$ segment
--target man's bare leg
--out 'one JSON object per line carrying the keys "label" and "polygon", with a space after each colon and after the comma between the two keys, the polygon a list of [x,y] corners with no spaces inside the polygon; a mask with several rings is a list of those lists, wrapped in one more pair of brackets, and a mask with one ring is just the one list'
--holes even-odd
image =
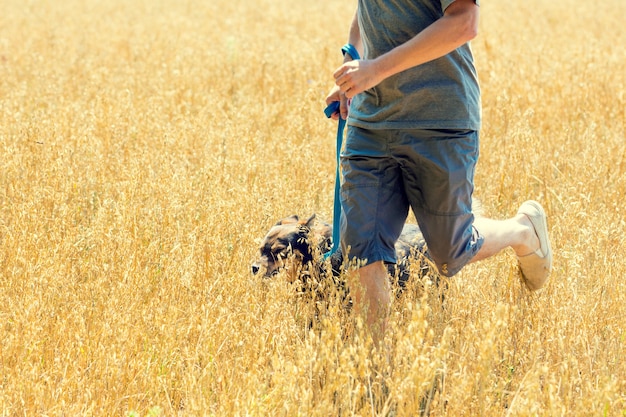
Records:
{"label": "man's bare leg", "polygon": [[[382,261],[378,261],[360,268],[353,272],[350,279],[350,289],[353,299],[355,313],[362,317],[371,334],[376,348],[383,341],[389,314],[391,299],[390,287],[387,269]],[[507,247],[511,247],[519,258],[534,254],[540,247],[540,242],[532,222],[525,214],[518,214],[512,218],[504,220],[496,220],[480,217],[475,218],[474,226],[484,238],[483,245],[471,262],[482,260],[498,253]]]}
{"label": "man's bare leg", "polygon": [[357,269],[352,275],[349,282],[350,292],[353,298],[353,307],[356,314],[362,318],[370,332],[375,346],[379,347],[384,338],[385,331],[389,314],[391,299],[389,278],[387,269],[382,261],[378,261]]}
{"label": "man's bare leg", "polygon": [[548,231],[545,211],[537,201],[529,200],[521,205],[516,216],[507,220],[498,221],[477,217],[473,225],[484,238],[483,245],[472,261],[484,259],[497,253],[507,247],[512,247],[518,258],[522,276],[527,287],[533,291],[542,288],[549,276],[552,266],[552,253]]}
{"label": "man's bare leg", "polygon": [[482,260],[498,253],[502,250],[508,247],[512,248],[518,256],[522,257],[534,252],[539,248],[539,241],[532,224],[526,215],[519,214],[514,217],[506,220],[494,220],[481,217],[477,217],[474,222],[474,226],[485,239],[483,245],[471,262]]}
{"label": "man's bare leg", "polygon": [[[358,269],[351,275],[350,290],[353,297],[355,313],[362,317],[371,334],[376,346],[383,340],[388,318],[391,298],[390,293],[390,287],[387,269],[382,261],[378,261]],[[498,253],[508,247],[512,247],[517,255],[521,257],[534,252],[539,248],[539,240],[528,217],[522,214],[518,214],[514,217],[506,220],[494,220],[482,217],[476,217],[474,225],[484,239],[483,245],[471,262],[482,260]]]}

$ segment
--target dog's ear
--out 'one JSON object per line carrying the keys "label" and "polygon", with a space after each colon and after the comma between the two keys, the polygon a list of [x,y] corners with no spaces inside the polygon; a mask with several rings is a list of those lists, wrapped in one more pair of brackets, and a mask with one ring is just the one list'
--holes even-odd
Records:
{"label": "dog's ear", "polygon": [[311,215],[308,220],[301,222],[304,225],[310,229],[312,229],[313,225],[315,224],[316,214]]}
{"label": "dog's ear", "polygon": [[276,223],[276,226],[287,224],[291,224],[296,223],[299,221],[299,216],[295,214],[294,215],[284,218],[278,221],[278,223]]}

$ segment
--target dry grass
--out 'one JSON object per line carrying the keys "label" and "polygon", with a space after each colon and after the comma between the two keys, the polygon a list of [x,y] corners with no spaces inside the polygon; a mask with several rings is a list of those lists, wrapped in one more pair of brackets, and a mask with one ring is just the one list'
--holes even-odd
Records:
{"label": "dry grass", "polygon": [[301,416],[415,414],[434,381],[440,381],[430,406],[432,416],[626,415],[626,260],[625,217],[622,199],[626,193],[625,2],[616,0],[596,4],[570,0],[482,3],[481,34],[474,44],[483,89],[484,123],[477,190],[489,215],[508,217],[527,196],[541,200],[548,210],[557,263],[550,284],[538,294],[529,294],[519,282],[512,253],[506,252],[465,270],[452,280],[443,305],[432,287],[421,296],[411,293],[395,302],[388,336],[389,366],[378,356],[371,357],[358,329],[346,339],[352,320],[332,301],[312,330],[306,330],[312,304],[279,279],[266,283],[248,273],[256,241],[276,219],[294,213],[331,218],[334,171],[334,124],[322,118],[323,102],[354,5],[329,2],[142,0],[132,1],[3,1],[0,28],[0,416],[129,415]]}

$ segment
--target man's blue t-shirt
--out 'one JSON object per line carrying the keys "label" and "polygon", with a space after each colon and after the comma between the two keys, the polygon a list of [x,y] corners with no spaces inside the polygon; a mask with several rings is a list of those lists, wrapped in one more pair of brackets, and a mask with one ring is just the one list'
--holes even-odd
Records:
{"label": "man's blue t-shirt", "polygon": [[[445,56],[409,69],[388,78],[375,87],[353,97],[348,124],[368,129],[461,129],[480,130],[480,91],[472,54],[468,43]],[[444,10],[455,0],[359,0],[358,19],[366,59],[373,59],[406,42],[435,21],[443,16]]]}

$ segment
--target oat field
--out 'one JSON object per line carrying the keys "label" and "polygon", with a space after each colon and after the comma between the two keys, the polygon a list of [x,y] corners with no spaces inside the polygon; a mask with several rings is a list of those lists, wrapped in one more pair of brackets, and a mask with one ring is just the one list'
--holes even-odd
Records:
{"label": "oat field", "polygon": [[411,416],[428,413],[432,416],[626,416],[626,184],[626,1],[617,0],[595,3],[575,0],[482,1],[480,34],[473,43],[483,94],[483,125],[476,191],[488,216],[509,217],[526,198],[539,199],[548,211],[555,258],[554,272],[546,289],[530,294],[521,284],[513,252],[506,251],[482,263],[471,265],[448,282],[444,302],[429,278],[415,278],[406,294],[394,300],[387,339],[388,355],[371,354],[360,327],[337,300],[303,296],[281,276],[267,281],[249,272],[260,238],[277,219],[294,213],[332,219],[336,126],[321,113],[356,2],[248,0],[2,0],[0,18],[0,416]]}

